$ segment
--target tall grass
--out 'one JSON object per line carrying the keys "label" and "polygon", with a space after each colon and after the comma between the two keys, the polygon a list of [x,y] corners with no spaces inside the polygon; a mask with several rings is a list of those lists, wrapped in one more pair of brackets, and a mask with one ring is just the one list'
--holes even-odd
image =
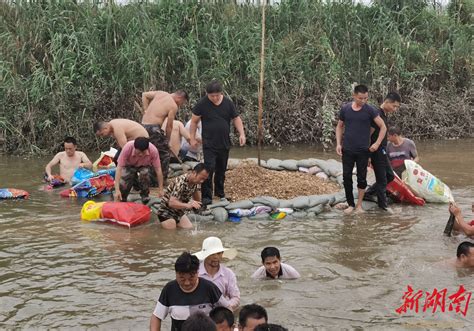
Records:
{"label": "tall grass", "polygon": [[[214,78],[220,79],[241,112],[251,143],[255,143],[257,136],[257,90],[259,73],[260,9],[252,5],[236,5],[233,0],[210,4],[195,1],[164,1],[118,6],[114,2],[92,3],[18,1],[14,3],[1,3],[0,48],[0,89],[3,112],[0,116],[0,131],[5,132],[6,151],[36,152],[53,150],[65,135],[75,135],[85,149],[100,147],[91,129],[94,120],[122,117],[140,119],[133,105],[143,90],[184,88],[191,92],[192,104],[201,96],[205,83]],[[350,87],[353,82],[367,83],[371,87],[373,103],[389,90],[399,90],[407,106],[393,119],[412,136],[448,138],[471,135],[472,81],[472,16],[465,15],[465,6],[451,5],[447,11],[434,10],[426,5],[390,7],[385,0],[368,7],[348,1],[287,0],[278,5],[267,8],[267,33],[265,103],[264,123],[266,143],[280,144],[301,142],[331,144],[335,117],[340,104],[350,97]],[[182,119],[190,115],[187,108],[181,114]]]}

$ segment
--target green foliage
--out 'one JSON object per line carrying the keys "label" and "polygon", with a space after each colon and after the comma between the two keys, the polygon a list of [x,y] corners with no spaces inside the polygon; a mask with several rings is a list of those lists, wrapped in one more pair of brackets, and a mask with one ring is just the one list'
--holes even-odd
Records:
{"label": "green foliage", "polygon": [[[170,91],[181,87],[191,92],[191,105],[201,96],[206,82],[214,78],[221,80],[242,114],[250,142],[255,144],[257,135],[257,92],[260,60],[261,12],[259,7],[251,5],[237,5],[232,1],[222,1],[218,4],[194,1],[159,1],[155,3],[132,3],[122,6],[112,2],[48,2],[19,1],[0,4],[1,23],[0,30],[0,90],[3,112],[0,116],[0,131],[5,135],[7,151],[20,150],[24,152],[48,151],[58,144],[65,135],[75,135],[84,149],[99,147],[91,129],[94,120],[123,117],[139,120],[140,114],[134,110],[133,104],[144,90],[159,89]],[[469,98],[472,92],[472,16],[466,14],[471,0],[454,1],[447,12],[433,10],[421,0],[416,7],[406,5],[404,1],[378,1],[371,6],[355,5],[350,1],[285,0],[278,6],[267,7],[267,24],[264,121],[266,142],[275,144],[306,142],[330,145],[333,139],[336,113],[341,103],[350,99],[350,87],[353,82],[370,84],[374,102],[389,90],[399,90],[409,107],[408,115],[429,102],[438,116],[423,112],[415,123],[401,112],[397,118],[399,125],[409,127],[424,137],[471,135],[470,127],[464,125],[465,131],[451,126],[469,122]],[[189,118],[189,110],[183,110],[180,116]],[[456,103],[457,108],[443,106]]]}

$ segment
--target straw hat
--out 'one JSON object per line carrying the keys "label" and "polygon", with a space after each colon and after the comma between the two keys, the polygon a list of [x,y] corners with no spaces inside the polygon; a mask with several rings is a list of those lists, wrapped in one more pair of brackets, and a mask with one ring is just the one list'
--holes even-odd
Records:
{"label": "straw hat", "polygon": [[202,246],[202,250],[194,254],[198,259],[202,261],[206,259],[210,255],[218,253],[223,252],[223,257],[225,258],[232,259],[236,257],[237,253],[236,249],[228,248],[224,248],[222,242],[219,238],[215,237],[208,237],[203,241]]}

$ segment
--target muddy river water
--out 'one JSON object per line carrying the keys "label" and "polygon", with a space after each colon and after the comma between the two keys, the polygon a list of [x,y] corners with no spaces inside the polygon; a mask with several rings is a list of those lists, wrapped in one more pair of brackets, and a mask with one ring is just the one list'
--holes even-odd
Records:
{"label": "muddy river water", "polygon": [[[416,291],[432,292],[447,289],[448,296],[457,291],[462,284],[468,292],[474,291],[474,273],[447,268],[437,263],[455,256],[456,247],[465,237],[444,237],[442,233],[448,217],[447,205],[429,204],[423,207],[393,204],[394,214],[390,215],[374,210],[360,216],[343,216],[340,211],[330,211],[307,220],[255,221],[219,224],[213,223],[199,224],[196,231],[167,232],[158,227],[156,221],[130,230],[117,226],[80,222],[80,210],[84,200],[64,199],[55,192],[43,192],[40,180],[46,159],[28,159],[0,156],[0,187],[14,187],[28,190],[32,195],[28,201],[0,201],[0,328],[43,329],[91,329],[142,330],[148,328],[149,319],[163,284],[174,278],[173,263],[183,250],[198,251],[203,239],[212,235],[220,237],[226,246],[237,248],[239,253],[236,259],[225,263],[237,274],[242,304],[257,302],[267,308],[270,321],[281,324],[292,330],[322,330],[474,329],[474,297],[465,315],[449,310],[448,298],[443,312],[440,305],[434,315],[431,308],[423,310],[426,294],[419,301],[419,311],[409,310],[401,315],[396,312],[409,285]],[[467,140],[417,143],[423,166],[450,186],[467,219],[474,219],[471,208],[474,197],[474,139]],[[260,264],[259,255],[262,248],[273,244],[281,249],[283,261],[290,263],[302,274],[301,279],[290,281],[252,281],[250,275]],[[336,158],[334,153],[324,153],[315,147],[286,147],[282,151],[264,149],[263,158]],[[231,154],[235,157],[256,157],[256,150],[234,148]],[[165,329],[170,329],[168,317]]]}

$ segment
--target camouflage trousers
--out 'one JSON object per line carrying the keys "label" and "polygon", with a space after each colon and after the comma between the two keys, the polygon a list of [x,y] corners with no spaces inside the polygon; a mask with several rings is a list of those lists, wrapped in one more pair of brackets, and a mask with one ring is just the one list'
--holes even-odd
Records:
{"label": "camouflage trousers", "polygon": [[[142,124],[147,131],[149,135],[150,142],[158,149],[163,176],[163,180],[166,182],[168,175],[169,166],[170,162],[170,151],[168,139],[165,133],[159,125],[154,125]],[[153,178],[153,184],[157,183],[156,178]]]}
{"label": "camouflage trousers", "polygon": [[151,181],[151,176],[150,176],[152,168],[149,166],[137,167],[127,166],[122,168],[122,174],[119,185],[122,197],[122,201],[127,201],[127,198],[132,188],[134,188],[139,191],[141,196],[142,200],[147,200],[149,195],[149,189]]}

